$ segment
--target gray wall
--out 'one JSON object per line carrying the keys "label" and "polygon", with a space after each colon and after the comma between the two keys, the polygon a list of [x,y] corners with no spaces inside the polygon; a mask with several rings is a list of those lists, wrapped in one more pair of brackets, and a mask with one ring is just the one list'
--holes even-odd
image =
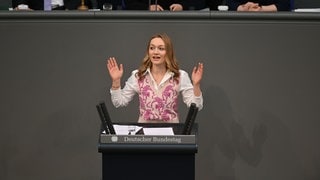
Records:
{"label": "gray wall", "polygon": [[[100,100],[105,100],[114,122],[136,122],[138,117],[137,98],[126,108],[116,109],[111,105],[109,92],[110,82],[105,66],[105,59],[110,56],[115,56],[125,67],[124,82],[132,70],[136,68],[143,57],[147,41],[152,34],[159,32],[166,32],[172,37],[181,68],[189,72],[198,61],[204,62],[205,70],[202,86],[204,98],[204,109],[199,112],[197,119],[199,126],[199,151],[196,156],[196,180],[285,180],[318,180],[320,165],[320,121],[319,46],[320,19],[319,14],[284,14],[220,13],[206,12],[193,14],[185,13],[172,14],[168,13],[124,14],[112,12],[88,13],[36,13],[0,13],[1,54],[0,67],[1,92],[0,97],[0,179],[5,180],[25,179],[30,180],[101,179],[101,156],[97,148],[99,121],[95,106]],[[183,120],[188,109],[180,101],[180,115]]]}

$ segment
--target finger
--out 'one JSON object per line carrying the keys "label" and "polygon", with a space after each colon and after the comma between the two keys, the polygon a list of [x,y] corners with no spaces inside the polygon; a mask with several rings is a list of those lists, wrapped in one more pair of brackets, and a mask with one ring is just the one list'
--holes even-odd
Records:
{"label": "finger", "polygon": [[197,67],[195,65],[192,72],[195,74],[197,71]]}
{"label": "finger", "polygon": [[108,69],[112,68],[112,64],[111,59],[110,57],[108,60],[107,58],[107,65]]}
{"label": "finger", "polygon": [[203,70],[203,63],[199,63],[198,66],[198,70],[202,72]]}
{"label": "finger", "polygon": [[115,58],[113,57],[110,58],[111,62],[111,66],[113,67],[117,67],[117,63]]}
{"label": "finger", "polygon": [[119,66],[119,70],[122,71],[123,71],[123,65],[121,63]]}
{"label": "finger", "polygon": [[200,74],[202,74],[203,70],[203,64],[202,63],[198,63],[197,67],[196,65],[195,68],[195,73]]}
{"label": "finger", "polygon": [[110,61],[109,59],[107,62],[107,67],[110,71],[111,66]]}
{"label": "finger", "polygon": [[112,66],[111,58],[109,58],[107,62],[107,66],[109,70],[113,67]]}

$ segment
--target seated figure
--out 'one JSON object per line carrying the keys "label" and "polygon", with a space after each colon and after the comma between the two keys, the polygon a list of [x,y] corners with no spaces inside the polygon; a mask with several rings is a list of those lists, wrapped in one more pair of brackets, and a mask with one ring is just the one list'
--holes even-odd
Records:
{"label": "seated figure", "polygon": [[204,9],[217,10],[218,5],[222,5],[222,0],[125,0],[125,6],[127,10],[140,10],[161,11],[166,11],[164,10],[172,11],[193,10],[202,10]]}
{"label": "seated figure", "polygon": [[229,6],[229,10],[238,11],[263,11],[267,12],[286,11],[290,11],[291,9],[290,4],[290,0],[226,0],[226,4]]}
{"label": "seated figure", "polygon": [[[12,0],[12,6],[14,10],[44,10],[44,0]],[[51,10],[77,10],[80,5],[82,0],[51,0]],[[92,1],[90,0],[84,0],[84,5],[86,5],[90,10],[92,7]]]}
{"label": "seated figure", "polygon": [[125,0],[125,6],[127,10],[141,10],[160,11],[181,11],[187,8],[187,4],[185,4],[183,0]]}

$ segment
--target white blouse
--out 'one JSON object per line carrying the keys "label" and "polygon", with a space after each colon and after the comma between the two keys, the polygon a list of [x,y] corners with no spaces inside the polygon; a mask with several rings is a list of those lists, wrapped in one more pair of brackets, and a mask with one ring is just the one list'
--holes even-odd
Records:
{"label": "white blouse", "polygon": [[[116,108],[120,107],[127,106],[130,101],[132,100],[134,95],[139,92],[138,78],[135,74],[139,71],[137,70],[133,70],[135,71],[132,71],[131,75],[126,82],[124,88],[115,90],[110,89],[111,99],[111,100],[113,104]],[[202,93],[199,97],[194,95],[193,86],[189,77],[188,73],[183,70],[179,70],[180,72],[179,88],[179,92],[181,92],[184,104],[185,103],[189,108],[191,103],[195,103],[200,111],[203,107],[203,98]],[[173,77],[173,72],[167,72],[162,80],[158,86],[151,74],[150,69],[147,69],[146,74],[146,76],[150,76],[153,82],[153,85],[156,90],[160,88],[166,81]]]}

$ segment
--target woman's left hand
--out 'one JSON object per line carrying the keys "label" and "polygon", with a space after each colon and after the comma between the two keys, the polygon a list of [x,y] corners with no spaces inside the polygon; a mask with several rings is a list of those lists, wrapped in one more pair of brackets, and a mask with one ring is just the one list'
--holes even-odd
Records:
{"label": "woman's left hand", "polygon": [[192,75],[192,79],[193,85],[200,85],[200,82],[202,78],[203,72],[203,63],[198,63],[198,66],[196,66],[193,68]]}

